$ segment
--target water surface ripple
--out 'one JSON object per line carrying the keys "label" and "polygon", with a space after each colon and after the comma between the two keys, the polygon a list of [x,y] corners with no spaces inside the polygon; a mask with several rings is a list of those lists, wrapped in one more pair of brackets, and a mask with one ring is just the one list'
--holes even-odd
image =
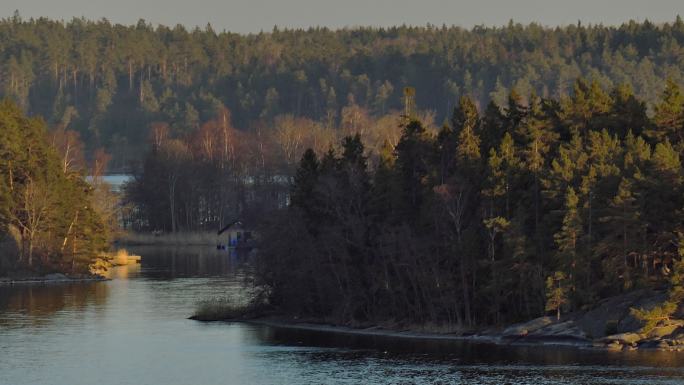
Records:
{"label": "water surface ripple", "polygon": [[296,331],[241,324],[196,322],[187,320],[199,298],[241,295],[246,264],[241,258],[210,250],[183,248],[162,248],[145,247],[132,250],[144,256],[142,266],[117,268],[111,281],[88,284],[0,287],[0,384],[102,385],[277,384],[642,384],[684,384],[684,355],[660,352],[607,353],[568,348],[523,346],[511,347],[448,341],[420,341]]}

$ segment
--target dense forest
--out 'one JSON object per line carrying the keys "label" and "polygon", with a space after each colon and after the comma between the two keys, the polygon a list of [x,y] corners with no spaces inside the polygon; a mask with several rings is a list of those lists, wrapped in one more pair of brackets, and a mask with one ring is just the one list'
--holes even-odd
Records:
{"label": "dense forest", "polygon": [[140,230],[214,230],[239,217],[257,230],[260,246],[253,279],[270,303],[287,312],[349,323],[395,321],[460,325],[495,324],[590,307],[602,298],[641,287],[663,288],[672,282],[672,271],[684,250],[682,157],[684,150],[684,21],[679,17],[672,23],[629,22],[617,27],[573,25],[553,28],[511,23],[504,27],[414,27],[282,30],[246,35],[196,28],[112,24],[107,21],[24,19],[17,15],[0,21],[0,95],[14,101],[0,105],[0,228],[6,249],[13,239],[19,249],[1,254],[0,268],[83,271],[104,245],[113,217],[99,178],[112,153],[111,171],[130,170],[135,178],[125,189],[124,225]]}
{"label": "dense forest", "polygon": [[236,127],[243,132],[269,133],[289,119],[305,119],[307,124],[332,128],[356,125],[357,116],[383,117],[387,112],[401,107],[403,87],[416,86],[418,109],[433,112],[435,122],[445,121],[461,95],[470,95],[476,105],[483,107],[490,99],[504,106],[510,90],[556,99],[571,95],[574,80],[581,76],[597,80],[604,89],[626,84],[650,106],[657,100],[667,77],[681,85],[684,81],[684,23],[678,16],[673,23],[629,22],[617,27],[579,24],[553,28],[532,24],[525,26],[513,23],[503,27],[476,27],[471,30],[445,26],[292,30],[275,28],[270,32],[245,35],[215,31],[208,25],[204,28],[154,26],[143,21],[131,26],[79,19],[64,22],[41,18],[26,20],[17,15],[0,21],[0,95],[14,99],[30,116],[43,116],[51,127],[59,126],[78,132],[86,144],[87,158],[92,158],[96,149],[103,147],[113,155],[110,170],[123,171],[131,161],[141,161],[153,124],[167,124],[172,138],[182,138],[227,108]]}
{"label": "dense forest", "polygon": [[[402,119],[402,135],[396,144],[380,152],[372,168],[361,135],[347,136],[335,150],[304,152],[294,178],[290,207],[269,216],[260,232],[261,240],[254,281],[271,303],[287,313],[351,324],[375,324],[385,322],[468,326],[503,323],[590,308],[603,298],[639,288],[663,288],[677,284],[669,292],[681,300],[683,264],[677,263],[684,253],[684,202],[682,158],[684,150],[684,94],[674,81],[665,82],[665,89],[649,116],[645,102],[626,85],[607,91],[597,83],[579,79],[570,94],[561,98],[523,97],[512,91],[502,107],[493,102],[479,110],[473,97],[461,97],[448,124],[434,133],[410,113]],[[678,306],[657,307],[658,315],[640,314],[642,318],[666,319]]]}
{"label": "dense forest", "polygon": [[109,204],[107,187],[102,184],[97,175],[102,175],[106,158],[102,153],[97,157],[97,170],[87,171],[96,177],[89,184],[85,179],[86,169],[82,149],[83,145],[74,132],[59,129],[48,131],[44,122],[38,118],[27,118],[18,106],[8,100],[0,103],[0,275],[21,273],[25,274],[46,273],[58,271],[73,274],[87,274],[90,265],[107,246],[108,231],[112,224],[112,208]]}

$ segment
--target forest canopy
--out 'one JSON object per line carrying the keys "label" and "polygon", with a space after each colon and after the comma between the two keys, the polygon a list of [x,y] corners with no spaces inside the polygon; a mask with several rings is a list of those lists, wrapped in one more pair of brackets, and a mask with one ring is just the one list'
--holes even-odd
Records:
{"label": "forest canopy", "polygon": [[215,31],[210,25],[200,28],[154,26],[142,20],[135,25],[113,24],[106,20],[91,21],[77,18],[67,22],[42,18],[25,20],[17,15],[0,21],[0,95],[14,99],[29,115],[45,117],[50,126],[59,125],[78,132],[85,142],[88,156],[103,145],[113,156],[112,169],[121,170],[134,160],[141,160],[153,123],[168,124],[172,136],[179,139],[216,116],[225,108],[232,112],[232,121],[239,130],[272,131],[279,116],[310,120],[329,128],[353,124],[355,114],[379,117],[401,107],[402,91],[407,85],[416,87],[418,109],[433,112],[437,123],[446,120],[459,98],[467,93],[481,109],[490,99],[502,106],[513,88],[526,98],[533,93],[545,98],[559,99],[571,95],[575,78],[583,77],[595,80],[607,90],[625,84],[646,104],[651,113],[667,78],[681,85],[684,81],[684,22],[678,16],[673,23],[627,22],[619,26],[573,25],[552,28],[535,24],[523,25],[512,22],[502,27],[477,27],[470,29],[444,26],[331,29],[280,29],[249,35]]}
{"label": "forest canopy", "polygon": [[588,310],[605,298],[638,289],[670,289],[668,302],[652,312],[635,311],[636,317],[656,322],[673,315],[681,301],[684,247],[684,174],[681,161],[684,151],[684,96],[676,83],[669,81],[651,119],[647,116],[645,104],[626,86],[609,91],[579,79],[571,96],[558,99],[532,96],[526,101],[513,91],[503,107],[493,102],[479,110],[473,97],[461,96],[450,121],[435,133],[413,116],[404,116],[400,140],[380,154],[373,167],[360,135],[346,136],[338,148],[322,153],[306,150],[296,171],[289,209],[265,220],[256,268],[257,281],[270,303],[288,313],[355,325],[390,323],[470,326],[507,323],[534,318],[549,312],[559,318],[566,312]]}
{"label": "forest canopy", "polygon": [[[66,149],[84,139],[86,158],[97,159],[103,147],[113,154],[113,171],[138,161],[124,195],[133,208],[125,222],[137,230],[170,232],[218,229],[236,218],[252,220],[260,239],[254,279],[272,304],[287,312],[351,323],[396,320],[419,323],[496,324],[589,308],[603,298],[638,288],[662,288],[680,281],[683,236],[684,76],[684,22],[678,16],[673,23],[629,22],[619,26],[575,25],[553,28],[512,23],[503,27],[414,27],[282,30],[246,35],[196,28],[153,26],[143,21],[131,26],[79,19],[63,22],[46,19],[24,20],[19,15],[0,21],[0,92],[18,105],[7,102],[1,107],[0,225],[22,245],[15,264],[33,266],[35,251],[42,266],[70,266],[75,270],[104,244],[104,221],[90,204],[92,192],[83,179],[84,170]],[[679,298],[680,289],[670,286],[671,298]]]}

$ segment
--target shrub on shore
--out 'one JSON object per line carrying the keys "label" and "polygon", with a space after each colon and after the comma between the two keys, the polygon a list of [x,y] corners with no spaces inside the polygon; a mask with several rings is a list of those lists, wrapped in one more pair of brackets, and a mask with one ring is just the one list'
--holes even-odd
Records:
{"label": "shrub on shore", "polygon": [[218,297],[216,298],[206,299],[198,302],[194,314],[189,318],[194,320],[205,321],[236,320],[254,318],[264,314],[265,309],[265,305],[257,301],[240,302],[226,297]]}

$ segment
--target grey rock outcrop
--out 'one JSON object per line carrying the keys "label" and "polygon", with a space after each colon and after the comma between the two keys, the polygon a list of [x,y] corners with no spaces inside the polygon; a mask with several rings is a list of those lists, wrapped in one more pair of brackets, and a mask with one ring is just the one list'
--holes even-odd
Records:
{"label": "grey rock outcrop", "polygon": [[657,326],[646,333],[642,333],[643,322],[635,318],[631,312],[632,308],[649,310],[666,300],[666,293],[647,290],[640,290],[622,295],[605,299],[594,308],[588,311],[566,314],[560,321],[553,317],[542,317],[510,326],[501,333],[502,338],[518,342],[527,341],[560,341],[591,345],[598,348],[618,350],[655,349],[673,351],[684,351],[684,320],[676,319],[662,320]]}
{"label": "grey rock outcrop", "polygon": [[522,323],[512,325],[505,329],[502,334],[505,337],[511,338],[514,337],[523,337],[535,332],[545,327],[554,323],[554,320],[550,317],[541,317]]}

